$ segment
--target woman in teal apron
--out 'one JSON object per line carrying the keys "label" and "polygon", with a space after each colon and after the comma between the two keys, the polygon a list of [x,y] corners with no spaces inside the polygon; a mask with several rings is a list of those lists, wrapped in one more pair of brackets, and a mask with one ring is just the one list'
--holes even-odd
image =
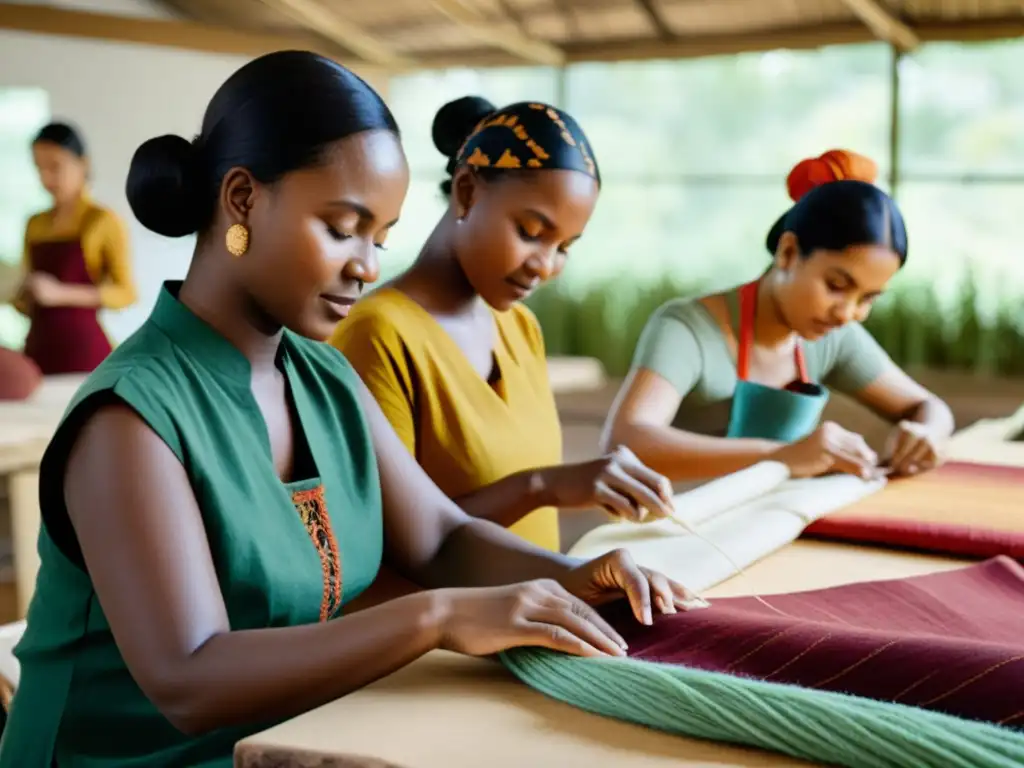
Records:
{"label": "woman in teal apron", "polygon": [[740,334],[737,358],[737,377],[727,434],[729,438],[755,438],[793,442],[805,437],[816,429],[828,399],[828,390],[809,380],[803,346],[799,338],[794,340],[793,358],[798,377],[781,389],[749,380],[749,363],[755,330],[759,280],[739,288],[740,316]]}
{"label": "woman in teal apron", "polygon": [[[646,465],[676,481],[720,476],[769,458],[786,462],[797,477],[841,470],[867,477],[880,473],[913,474],[936,466],[942,442],[952,433],[953,421],[949,408],[900,369],[861,325],[876,299],[907,260],[907,238],[903,218],[894,201],[873,183],[876,171],[873,161],[850,152],[835,150],[796,165],[787,180],[794,206],[775,223],[766,241],[774,263],[759,279],[723,293],[673,299],[658,309],[645,326],[630,371],[610,413],[604,431],[605,442],[626,444]],[[860,436],[821,418],[832,389],[851,396],[894,424],[880,457]]]}
{"label": "woman in teal apron", "polygon": [[[170,134],[146,141],[132,159],[126,194],[140,223],[166,237],[200,234],[187,278],[165,285],[148,320],[101,363],[74,397],[42,460],[40,472],[40,568],[23,638],[15,650],[22,671],[0,747],[0,768],[229,768],[237,740],[365,686],[436,648],[487,656],[516,645],[541,645],[580,655],[623,655],[622,640],[590,606],[628,593],[637,619],[651,624],[651,609],[670,613],[692,597],[680,586],[638,567],[622,552],[586,564],[537,548],[495,525],[469,518],[424,475],[346,359],[324,341],[379,269],[376,251],[397,219],[408,185],[408,171],[393,117],[377,93],[345,68],[312,53],[289,51],[264,56],[243,66],[215,94],[194,142]],[[346,608],[373,580],[383,561],[427,589],[353,614]]]}

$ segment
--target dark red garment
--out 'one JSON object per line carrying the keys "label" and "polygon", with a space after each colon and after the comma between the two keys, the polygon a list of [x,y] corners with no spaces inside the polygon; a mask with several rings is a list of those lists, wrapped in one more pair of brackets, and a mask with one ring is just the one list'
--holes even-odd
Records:
{"label": "dark red garment", "polygon": [[[33,307],[29,332],[25,344],[25,354],[37,364],[44,375],[79,373],[90,373],[111,353],[111,345],[98,320],[96,308],[66,307]],[[48,273],[64,284],[94,285],[87,271],[82,247],[78,240],[34,243],[31,247],[30,257],[33,271]]]}
{"label": "dark red garment", "polygon": [[623,601],[606,608],[604,614],[628,642],[630,657],[859,696],[926,708],[968,718],[1024,728],[1024,568],[1010,558],[1000,557],[962,569],[906,579],[861,583],[814,591],[764,597],[777,612],[750,597],[718,599],[708,608],[657,618],[652,628],[638,624]]}
{"label": "dark red garment", "polygon": [[970,557],[984,558],[1005,555],[1024,562],[1024,468],[984,465],[965,462],[952,462],[922,476],[895,480],[881,492],[809,525],[801,535],[807,537]]}
{"label": "dark red garment", "polygon": [[42,375],[35,363],[25,356],[13,350],[0,347],[0,401],[19,401],[27,399],[41,383]]}

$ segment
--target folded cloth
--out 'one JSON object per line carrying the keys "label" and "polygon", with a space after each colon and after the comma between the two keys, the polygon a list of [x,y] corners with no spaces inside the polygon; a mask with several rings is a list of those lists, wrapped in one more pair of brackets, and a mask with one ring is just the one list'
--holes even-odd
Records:
{"label": "folded cloth", "polygon": [[650,628],[639,624],[623,601],[601,610],[629,644],[629,657],[774,682],[904,704],[1016,728],[1024,728],[1024,568],[1008,557],[999,557],[962,569],[904,579],[859,583],[821,590],[766,596],[763,603],[751,597],[717,599],[710,608],[658,617]]}
{"label": "folded cloth", "polygon": [[1024,562],[1024,467],[995,466],[965,462],[953,462],[916,477],[892,480],[884,491],[812,523],[801,533],[804,537],[891,546],[904,549],[982,558],[1006,555]]}

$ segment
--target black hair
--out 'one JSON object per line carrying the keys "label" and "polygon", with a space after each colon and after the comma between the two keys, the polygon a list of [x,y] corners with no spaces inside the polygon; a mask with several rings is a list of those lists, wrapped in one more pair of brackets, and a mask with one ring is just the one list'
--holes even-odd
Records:
{"label": "black hair", "polygon": [[801,255],[807,257],[817,250],[841,251],[854,246],[876,245],[891,248],[898,256],[901,267],[905,264],[908,253],[908,241],[904,220],[894,200],[875,185],[858,180],[841,180],[820,185],[810,190],[785,214],[774,225],[767,236],[766,245],[769,252],[775,255],[783,232],[792,232],[798,241]]}
{"label": "black hair", "polygon": [[[435,146],[441,154],[449,159],[445,170],[449,177],[442,181],[440,187],[442,192],[446,197],[450,195],[452,187],[452,177],[455,171],[459,150],[479,124],[487,117],[497,111],[496,106],[485,98],[477,96],[466,96],[444,104],[435,116],[432,125],[432,139]],[[492,169],[478,169],[485,178],[492,178],[497,173]]]}
{"label": "black hair", "polygon": [[466,96],[446,104],[437,112],[432,125],[432,138],[437,149],[449,159],[446,168],[449,177],[440,184],[442,193],[449,197],[452,187],[452,177],[460,165],[469,165],[485,179],[493,179],[504,173],[546,169],[577,170],[588,174],[600,183],[600,176],[588,141],[581,128],[571,116],[556,108],[540,102],[520,102],[498,109],[490,101],[478,96]]}
{"label": "black hair", "polygon": [[86,154],[86,148],[80,133],[72,126],[63,122],[51,122],[40,129],[34,138],[32,144],[43,143],[48,143],[56,145],[70,152],[79,158],[84,158]]}
{"label": "black hair", "polygon": [[244,167],[261,183],[271,184],[292,171],[321,163],[331,144],[346,137],[369,130],[386,130],[399,134],[395,118],[377,92],[353,72],[324,57],[305,51],[281,51],[262,56],[242,66],[220,86],[206,109],[200,134],[190,142],[177,135],[165,135],[145,141],[133,155],[126,185],[127,198],[136,217],[147,229],[172,238],[205,231],[212,224],[223,178],[232,167]]}

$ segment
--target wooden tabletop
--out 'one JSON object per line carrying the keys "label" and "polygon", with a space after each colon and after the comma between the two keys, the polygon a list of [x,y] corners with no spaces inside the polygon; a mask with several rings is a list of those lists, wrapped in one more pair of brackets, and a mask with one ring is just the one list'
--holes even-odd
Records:
{"label": "wooden tabletop", "polygon": [[0,402],[0,474],[37,466],[50,439],[68,404],[85,377],[79,376],[55,376],[45,378],[43,382],[28,400],[16,402]]}

